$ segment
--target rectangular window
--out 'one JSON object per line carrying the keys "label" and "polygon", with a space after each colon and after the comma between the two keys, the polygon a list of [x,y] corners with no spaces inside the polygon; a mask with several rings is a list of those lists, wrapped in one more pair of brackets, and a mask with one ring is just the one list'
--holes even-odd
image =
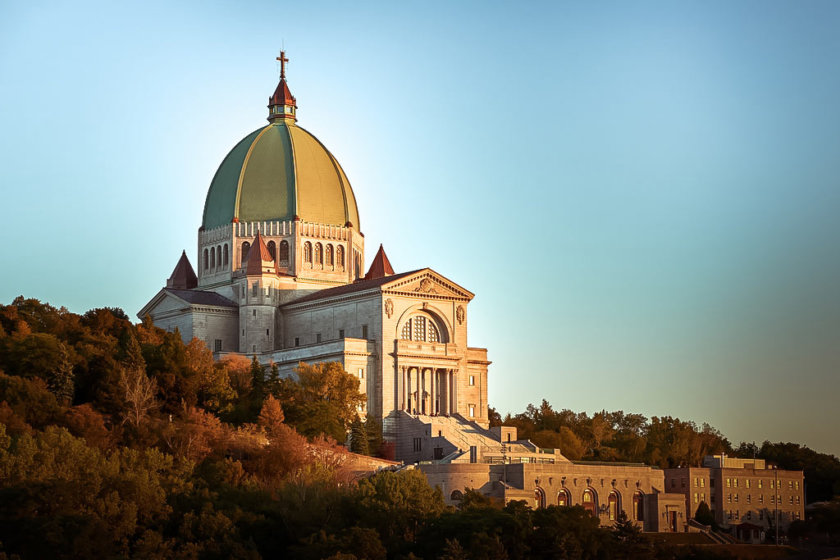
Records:
{"label": "rectangular window", "polygon": [[763,488],[763,481],[764,480],[760,479],[758,481],[758,488]]}
{"label": "rectangular window", "polygon": [[413,438],[413,449],[416,453],[417,452],[421,451],[422,443],[422,438]]}
{"label": "rectangular window", "polygon": [[798,490],[799,490],[799,483],[797,480],[795,483],[795,489]]}
{"label": "rectangular window", "polygon": [[738,480],[739,479],[735,478],[733,480],[733,487],[737,488],[738,486]]}
{"label": "rectangular window", "polygon": [[698,477],[694,477],[694,488],[699,487],[699,479]]}
{"label": "rectangular window", "polygon": [[339,329],[339,339],[344,339],[345,337],[345,333],[344,329]]}
{"label": "rectangular window", "polygon": [[763,495],[759,495],[759,499],[758,500],[760,504],[763,504],[764,502],[764,497]]}
{"label": "rectangular window", "polygon": [[704,478],[700,478],[700,487],[705,487],[705,480]]}
{"label": "rectangular window", "polygon": [[252,345],[252,352],[256,353],[256,345]]}
{"label": "rectangular window", "polygon": [[473,404],[469,405],[469,415],[470,417],[474,417],[475,415],[475,405],[471,405]]}
{"label": "rectangular window", "polygon": [[746,515],[747,520],[751,520],[752,518],[752,512],[750,511],[748,511]]}
{"label": "rectangular window", "polygon": [[740,495],[736,494],[734,496],[734,502],[737,503],[739,502],[739,496]]}
{"label": "rectangular window", "polygon": [[790,496],[789,499],[789,505],[793,505],[794,501],[794,497],[792,496]]}
{"label": "rectangular window", "polygon": [[700,498],[702,503],[706,501],[706,497],[705,493],[701,493]]}
{"label": "rectangular window", "polygon": [[729,488],[731,487],[731,480],[732,479],[728,478],[726,480],[726,487]]}
{"label": "rectangular window", "polygon": [[363,368],[359,368],[358,371],[358,375],[360,379],[364,379],[364,370]]}
{"label": "rectangular window", "polygon": [[258,284],[259,283],[253,283],[252,288],[252,296],[255,297],[258,295],[258,289],[259,291]]}
{"label": "rectangular window", "polygon": [[751,480],[747,478],[745,482],[746,488],[750,488],[751,486]]}
{"label": "rectangular window", "polygon": [[268,329],[266,329],[266,335],[267,337],[270,336],[270,330]]}
{"label": "rectangular window", "polygon": [[746,497],[746,500],[747,504],[751,504],[751,495],[748,494]]}
{"label": "rectangular window", "polygon": [[770,488],[773,489],[775,488],[775,482],[774,480],[770,480]]}
{"label": "rectangular window", "polygon": [[294,340],[294,346],[297,347],[300,345],[300,341],[299,337],[296,337]]}
{"label": "rectangular window", "polygon": [[474,386],[475,384],[475,377],[472,375],[470,375],[469,378],[469,384],[470,386]]}
{"label": "rectangular window", "polygon": [[362,337],[363,339],[367,339],[368,337],[368,325],[362,325]]}
{"label": "rectangular window", "polygon": [[255,317],[256,317],[256,310],[252,310],[252,316]]}
{"label": "rectangular window", "polygon": [[696,492],[695,491],[693,498],[694,496],[694,502],[695,504],[699,503],[699,494]]}
{"label": "rectangular window", "polygon": [[214,351],[219,353],[222,349],[222,340],[220,339],[215,339],[214,342]]}
{"label": "rectangular window", "polygon": [[317,333],[316,336],[316,341],[317,343],[321,343],[322,341],[322,337],[321,333]]}
{"label": "rectangular window", "polygon": [[789,479],[788,484],[789,490],[792,490],[793,488],[793,481],[790,481]]}
{"label": "rectangular window", "polygon": [[732,503],[732,494],[727,494],[727,503]]}
{"label": "rectangular window", "polygon": [[763,520],[764,518],[764,514],[763,510],[759,510],[759,520]]}

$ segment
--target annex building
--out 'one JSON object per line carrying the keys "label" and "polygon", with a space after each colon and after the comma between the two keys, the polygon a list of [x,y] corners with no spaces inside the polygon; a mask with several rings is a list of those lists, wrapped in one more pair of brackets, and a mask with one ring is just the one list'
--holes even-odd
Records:
{"label": "annex building", "polygon": [[[648,531],[685,531],[695,509],[684,486],[668,485],[667,472],[641,464],[570,462],[559,450],[539,448],[528,440],[518,440],[514,427],[488,428],[488,356],[485,348],[471,346],[468,338],[469,306],[475,294],[430,267],[395,273],[381,244],[366,271],[364,234],[354,191],[339,162],[315,136],[297,124],[297,103],[286,82],[285,57],[282,53],[280,80],[268,103],[268,123],[241,138],[222,161],[209,187],[198,232],[196,268],[184,251],[165,285],[137,314],[141,319],[150,316],[156,326],[205,342],[217,358],[230,352],[254,356],[263,364],[276,363],[282,375],[291,375],[299,362],[336,361],[357,378],[367,399],[359,414],[380,419],[391,458],[422,469],[432,484],[442,487],[447,502],[456,503],[465,487],[505,501],[525,499],[535,507],[580,504],[607,524],[617,520],[621,512]],[[725,494],[715,495],[722,507]]]}

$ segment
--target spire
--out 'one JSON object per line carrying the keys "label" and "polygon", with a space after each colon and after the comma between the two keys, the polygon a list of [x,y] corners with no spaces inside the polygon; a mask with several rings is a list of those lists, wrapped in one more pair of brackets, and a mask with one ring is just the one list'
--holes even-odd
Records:
{"label": "spire", "polygon": [[380,247],[367,273],[364,277],[365,280],[384,278],[384,277],[394,275],[394,271],[391,265],[382,245],[380,243]]}
{"label": "spire", "polygon": [[280,56],[275,59],[281,62],[281,69],[280,80],[274,93],[269,99],[269,112],[268,121],[273,123],[285,120],[292,120],[296,122],[296,111],[297,107],[295,98],[291,93],[286,82],[285,75],[285,65],[289,60],[285,55],[285,51],[281,51]]}
{"label": "spire", "polygon": [[260,232],[258,232],[253,244],[249,251],[246,266],[246,275],[260,275],[266,273],[280,274],[275,260],[272,256]]}
{"label": "spire", "polygon": [[182,254],[172,274],[167,280],[166,287],[176,289],[192,289],[197,287],[198,282],[197,277],[184,250]]}

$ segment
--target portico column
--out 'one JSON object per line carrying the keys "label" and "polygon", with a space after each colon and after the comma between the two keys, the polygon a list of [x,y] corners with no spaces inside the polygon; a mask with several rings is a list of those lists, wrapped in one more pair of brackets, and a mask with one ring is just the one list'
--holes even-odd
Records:
{"label": "portico column", "polygon": [[436,400],[437,383],[436,380],[436,369],[432,368],[430,371],[430,385],[431,389],[430,394],[430,413],[433,415],[437,413]]}

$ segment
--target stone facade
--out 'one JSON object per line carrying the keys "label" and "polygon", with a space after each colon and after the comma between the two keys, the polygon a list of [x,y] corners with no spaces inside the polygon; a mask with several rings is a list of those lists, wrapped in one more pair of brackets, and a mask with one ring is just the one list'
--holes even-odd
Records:
{"label": "stone facade", "polygon": [[[700,468],[690,468],[665,469],[666,488],[669,492],[683,494],[686,509],[692,516],[701,502],[705,502],[710,508],[718,525],[735,532],[739,526],[746,524],[759,527],[768,539],[768,531],[776,526],[776,519],[780,529],[785,531],[792,521],[804,518],[805,494],[803,471],[790,471],[767,467],[763,459],[741,459],[722,456],[709,456],[704,459],[704,466]],[[748,540],[755,540],[751,534]]]}

